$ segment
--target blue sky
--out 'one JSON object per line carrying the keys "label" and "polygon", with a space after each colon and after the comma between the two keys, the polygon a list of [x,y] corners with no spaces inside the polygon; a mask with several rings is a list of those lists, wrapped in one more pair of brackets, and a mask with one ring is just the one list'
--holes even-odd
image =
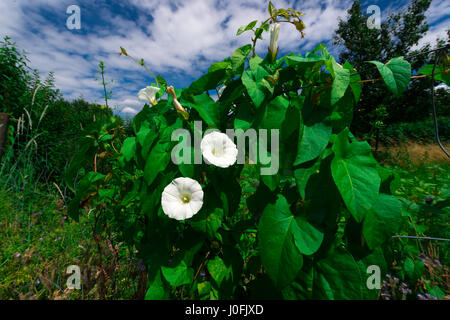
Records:
{"label": "blue sky", "polygon": [[[69,100],[82,96],[89,101],[103,103],[101,84],[95,80],[98,76],[96,72],[99,61],[104,61],[108,79],[113,79],[111,105],[123,115],[131,116],[141,109],[145,102],[138,100],[136,95],[139,90],[151,83],[152,79],[144,69],[127,58],[118,55],[121,45],[136,58],[144,58],[148,67],[156,74],[160,74],[173,86],[183,88],[202,75],[212,63],[231,55],[236,48],[250,42],[251,33],[245,33],[236,38],[237,28],[253,20],[264,20],[267,16],[267,0],[165,0],[6,0],[0,0],[0,36],[9,35],[21,48],[26,50],[31,61],[30,66],[39,70],[44,77],[50,72],[55,72],[56,85]],[[320,43],[329,44],[340,17],[345,20],[347,10],[351,7],[352,0],[327,1],[313,0],[300,1],[288,0],[273,0],[274,5],[278,8],[292,8],[305,12],[306,36],[303,40],[292,25],[282,24],[279,43],[281,54],[292,52],[303,53]],[[426,14],[431,29],[419,44],[434,43],[437,37],[446,38],[446,30],[450,25],[450,0],[434,0]],[[387,17],[391,11],[406,7],[410,1],[362,1],[364,9],[373,4],[380,6],[382,19]],[[65,26],[69,15],[65,12],[70,5],[78,5],[81,9],[81,30],[70,30]],[[257,53],[263,56],[267,53],[268,35],[257,46]],[[331,52],[337,54],[338,48],[333,48]]]}

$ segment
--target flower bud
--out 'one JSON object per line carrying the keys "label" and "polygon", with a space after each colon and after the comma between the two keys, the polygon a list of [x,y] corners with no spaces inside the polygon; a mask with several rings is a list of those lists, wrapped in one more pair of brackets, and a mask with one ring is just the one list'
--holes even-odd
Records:
{"label": "flower bud", "polygon": [[172,97],[173,103],[178,113],[182,115],[184,119],[188,120],[189,119],[189,115],[179,102],[176,96],[173,86],[170,86],[166,88],[166,89],[170,96]]}
{"label": "flower bud", "polygon": [[272,61],[275,61],[278,53],[278,48],[277,44],[280,30],[280,25],[279,23],[275,23],[271,25],[270,30],[270,39],[269,54],[271,55]]}

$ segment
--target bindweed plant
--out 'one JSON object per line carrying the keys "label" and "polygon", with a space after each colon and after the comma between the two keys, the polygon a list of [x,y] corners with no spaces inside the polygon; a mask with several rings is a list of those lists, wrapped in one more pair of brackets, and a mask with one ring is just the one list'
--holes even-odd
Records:
{"label": "bindweed plant", "polygon": [[[279,9],[269,4],[270,18],[255,29],[257,21],[240,28],[238,33],[253,30],[252,43],[236,49],[231,57],[211,65],[207,73],[184,89],[172,88],[160,75],[150,87],[139,91],[139,97],[150,101],[132,121],[132,134],[122,142],[119,128],[92,128],[70,170],[70,178],[79,177],[68,213],[76,220],[80,213],[92,215],[99,227],[108,223],[130,247],[136,248],[147,269],[148,277],[147,299],[222,299],[255,298],[312,299],[363,299],[378,298],[380,286],[368,286],[367,267],[375,265],[381,270],[380,281],[384,278],[388,263],[382,249],[407,218],[402,215],[402,204],[391,192],[392,174],[377,163],[367,142],[358,141],[349,130],[354,108],[361,95],[361,78],[347,61],[341,66],[322,44],[303,56],[294,53],[278,58],[277,42],[280,22],[291,22],[303,34],[304,25],[299,11]],[[387,86],[398,96],[407,87],[411,74],[410,64],[399,56],[384,64],[373,60]],[[263,32],[270,32],[270,49],[265,59],[256,55],[253,48]],[[240,184],[249,166],[254,168],[255,189],[244,193]],[[215,100],[208,93],[217,89],[219,99]],[[123,47],[120,54],[130,56]],[[166,91],[168,99],[161,99]]]}

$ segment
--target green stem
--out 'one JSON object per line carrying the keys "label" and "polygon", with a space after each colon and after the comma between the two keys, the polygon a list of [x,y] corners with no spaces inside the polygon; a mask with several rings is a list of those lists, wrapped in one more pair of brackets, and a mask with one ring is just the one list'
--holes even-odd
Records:
{"label": "green stem", "polygon": [[127,54],[127,56],[135,62],[144,67],[150,74],[154,79],[155,80],[157,85],[160,88],[161,87],[155,75],[147,68],[143,62],[140,62],[138,61],[133,57]]}
{"label": "green stem", "polygon": [[106,107],[108,107],[108,99],[107,95],[106,86],[104,75],[104,65],[102,61],[99,66],[100,66],[100,71],[102,78],[102,83],[104,91],[105,103]]}
{"label": "green stem", "polygon": [[[285,20],[278,21],[274,20],[278,15],[278,13],[277,13],[267,19],[263,22],[261,24],[259,28],[258,29],[262,28],[262,26],[266,24],[269,20],[273,19],[275,23],[276,22],[286,22],[291,23],[291,21]],[[254,37],[256,38],[252,38],[253,43],[252,46],[252,57],[255,57],[256,53],[255,54],[256,41],[258,40],[256,36]]]}

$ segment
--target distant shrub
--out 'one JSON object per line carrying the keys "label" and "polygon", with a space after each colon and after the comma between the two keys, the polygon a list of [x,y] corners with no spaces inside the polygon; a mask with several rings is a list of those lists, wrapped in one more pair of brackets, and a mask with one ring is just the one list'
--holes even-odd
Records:
{"label": "distant shrub", "polygon": [[[407,122],[394,123],[381,129],[380,137],[382,142],[386,142],[390,139],[397,141],[403,141],[409,139],[417,140],[420,142],[431,142],[435,141],[434,123],[432,118],[421,121],[407,123]],[[442,141],[447,141],[450,137],[450,116],[442,116],[438,118],[439,133]]]}

